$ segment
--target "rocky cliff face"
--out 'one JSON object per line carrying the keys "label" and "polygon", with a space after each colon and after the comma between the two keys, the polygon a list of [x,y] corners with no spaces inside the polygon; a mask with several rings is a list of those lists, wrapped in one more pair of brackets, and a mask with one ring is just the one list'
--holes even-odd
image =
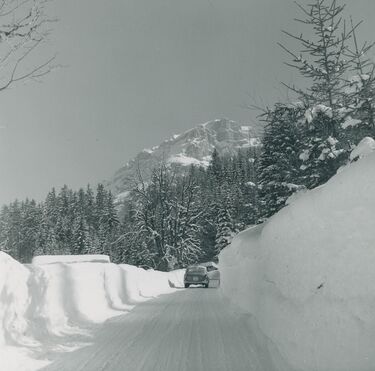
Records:
{"label": "rocky cliff face", "polygon": [[246,148],[260,145],[261,129],[245,124],[240,124],[236,122],[225,119],[220,119],[201,124],[179,135],[175,135],[161,144],[150,149],[145,149],[116,172],[112,178],[108,183],[108,187],[117,195],[126,194],[136,178],[139,172],[146,181],[151,171],[162,162],[183,167],[193,164],[199,166],[208,166],[214,147],[221,154],[234,154],[241,148]]}

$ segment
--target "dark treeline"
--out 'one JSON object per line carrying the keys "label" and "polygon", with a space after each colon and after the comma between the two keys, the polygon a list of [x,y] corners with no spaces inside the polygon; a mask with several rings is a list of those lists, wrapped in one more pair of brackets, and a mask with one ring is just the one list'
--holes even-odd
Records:
{"label": "dark treeline", "polygon": [[123,206],[124,213],[123,236],[125,241],[122,260],[137,265],[144,265],[164,270],[174,267],[181,267],[195,262],[215,259],[222,248],[230,242],[234,234],[248,226],[258,222],[259,199],[258,201],[256,164],[258,158],[256,149],[239,150],[237,155],[232,157],[226,156],[221,157],[214,151],[210,165],[206,168],[192,166],[182,174],[180,169],[163,165],[153,170],[151,180],[146,183],[139,177],[133,190]]}
{"label": "dark treeline", "polygon": [[228,244],[234,234],[249,225],[257,222],[259,203],[257,198],[256,171],[257,152],[253,149],[239,151],[237,155],[232,157],[220,157],[215,150],[209,168],[199,168],[192,166],[185,172],[162,164],[154,170],[150,180],[146,183],[138,179],[134,188],[120,205],[116,206],[111,193],[100,184],[94,193],[90,186],[75,193],[65,185],[57,194],[54,189],[48,194],[45,201],[39,204],[34,201],[16,201],[2,208],[0,216],[0,248],[23,263],[29,263],[34,255],[49,254],[108,254],[113,262],[134,264],[140,266],[166,270],[187,265],[202,260],[210,260],[215,258],[220,250]]}
{"label": "dark treeline", "polygon": [[99,184],[95,194],[89,185],[86,190],[81,189],[75,193],[65,185],[58,194],[54,189],[47,195],[45,202],[38,204],[34,201],[16,201],[2,208],[0,215],[0,243],[1,249],[20,261],[26,263],[30,262],[34,255],[51,254],[96,254],[100,253],[111,254],[119,223],[113,200],[112,194],[104,189],[103,185]]}
{"label": "dark treeline", "polygon": [[351,151],[365,136],[375,137],[375,89],[374,64],[369,56],[373,43],[360,43],[357,37],[360,23],[356,24],[351,19],[344,21],[344,7],[334,0],[315,0],[310,6],[299,6],[302,16],[300,24],[309,29],[309,37],[284,33],[301,47],[295,52],[281,45],[291,60],[286,63],[305,79],[304,90],[294,86],[285,86],[296,98],[293,102],[280,102],[263,110],[260,120],[266,123],[261,148],[241,150],[234,156],[219,156],[215,150],[208,168],[191,167],[185,171],[162,164],[151,171],[153,175],[145,180],[140,176],[134,182],[135,186],[121,204],[115,207],[112,195],[100,184],[95,193],[89,188],[75,192],[65,187],[57,194],[52,190],[43,203],[37,204],[33,201],[15,202],[2,208],[0,219],[0,248],[23,262],[29,262],[34,254],[66,254],[99,253],[109,254],[113,262],[122,262],[165,270],[190,264],[198,261],[215,259],[222,248],[226,246],[234,235],[248,226],[262,222],[284,207],[288,198],[299,189],[311,189],[325,183],[343,166],[348,163]]}

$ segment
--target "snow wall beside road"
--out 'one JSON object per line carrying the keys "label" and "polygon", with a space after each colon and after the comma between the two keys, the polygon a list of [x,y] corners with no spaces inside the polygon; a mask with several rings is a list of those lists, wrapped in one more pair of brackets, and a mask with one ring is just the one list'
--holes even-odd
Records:
{"label": "snow wall beside road", "polygon": [[346,167],[322,187],[296,195],[286,207],[264,224],[245,231],[237,236],[229,247],[220,253],[221,289],[224,295],[242,312],[250,315],[267,339],[270,350],[276,360],[278,358],[289,365],[289,370],[318,371],[373,371],[375,366],[375,197],[375,152]]}
{"label": "snow wall beside road", "polygon": [[119,265],[108,263],[91,262],[34,264],[24,266],[13,259],[7,254],[0,252],[0,358],[7,360],[6,370],[17,370],[18,364],[14,363],[26,350],[36,349],[52,335],[61,335],[73,332],[93,323],[100,323],[111,317],[125,313],[138,303],[165,293],[170,293],[174,287],[183,287],[183,270],[166,273],[150,270],[146,270],[125,264]]}
{"label": "snow wall beside road", "polygon": [[89,322],[100,323],[113,316],[119,315],[128,310],[138,303],[161,294],[171,292],[170,281],[177,286],[181,286],[181,271],[166,273],[143,269],[124,264],[120,265],[110,263],[78,262],[71,264],[60,263],[37,265],[31,265],[30,268],[32,272],[31,277],[30,293],[32,297],[39,297],[38,304],[31,311],[33,317],[31,322],[40,322],[46,327],[45,331],[55,333],[65,328],[68,323],[72,324]]}

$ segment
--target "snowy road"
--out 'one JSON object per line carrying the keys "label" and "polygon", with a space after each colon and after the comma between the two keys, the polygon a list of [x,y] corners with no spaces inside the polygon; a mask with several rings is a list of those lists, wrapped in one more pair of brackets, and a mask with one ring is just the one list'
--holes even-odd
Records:
{"label": "snowy road", "polygon": [[103,326],[95,335],[92,345],[72,352],[63,354],[43,371],[102,371],[106,370],[117,371],[201,371],[205,370],[226,371],[241,371],[262,370],[254,351],[251,347],[251,332],[247,326],[246,321],[233,315],[220,295],[219,290],[213,289],[192,288],[187,290],[182,289],[175,292],[141,304],[129,313],[106,322]]}

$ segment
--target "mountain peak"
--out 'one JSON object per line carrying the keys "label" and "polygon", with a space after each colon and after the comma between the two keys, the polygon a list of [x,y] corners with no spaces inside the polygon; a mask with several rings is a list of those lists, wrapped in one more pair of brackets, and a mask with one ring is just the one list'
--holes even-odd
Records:
{"label": "mountain peak", "polygon": [[255,147],[260,145],[261,130],[248,124],[240,124],[226,118],[221,118],[201,124],[180,134],[174,135],[160,144],[150,149],[145,149],[138,154],[124,166],[117,171],[109,183],[109,188],[117,195],[129,190],[139,169],[146,181],[152,170],[162,162],[184,167],[192,165],[201,166],[208,166],[212,153],[215,148],[221,154],[234,154],[241,148]]}

